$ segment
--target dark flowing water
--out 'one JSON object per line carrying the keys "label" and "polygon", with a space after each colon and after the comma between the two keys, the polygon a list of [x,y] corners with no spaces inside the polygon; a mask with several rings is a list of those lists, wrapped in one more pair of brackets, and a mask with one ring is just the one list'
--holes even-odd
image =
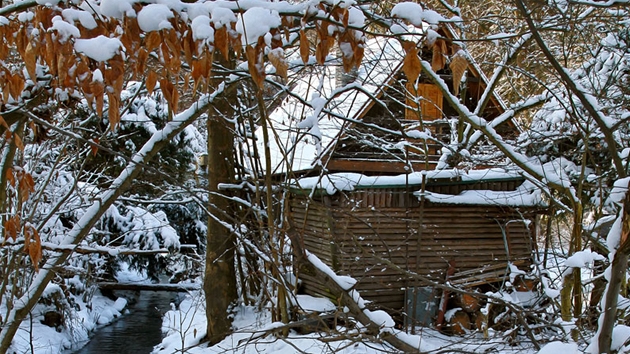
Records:
{"label": "dark flowing water", "polygon": [[129,305],[129,314],[125,315],[110,325],[97,329],[87,344],[82,348],[73,353],[78,354],[143,354],[150,353],[155,345],[160,344],[162,337],[161,330],[162,316],[170,307],[170,303],[174,301],[176,294],[169,292],[158,292],[142,291],[134,304]]}

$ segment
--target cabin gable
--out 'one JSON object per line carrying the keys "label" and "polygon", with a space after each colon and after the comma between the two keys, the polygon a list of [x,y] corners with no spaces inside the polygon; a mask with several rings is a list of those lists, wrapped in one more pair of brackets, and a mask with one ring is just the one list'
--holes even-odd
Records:
{"label": "cabin gable", "polygon": [[[435,169],[441,156],[443,147],[459,142],[464,132],[464,125],[455,109],[445,102],[442,91],[423,73],[415,82],[409,82],[399,66],[388,82],[384,82],[377,101],[370,101],[356,118],[354,123],[345,124],[338,137],[329,148],[324,159],[328,171],[335,172],[354,172],[372,174],[396,174],[414,171]],[[470,110],[474,110],[478,103],[485,87],[484,78],[472,63],[468,63],[460,84],[455,89],[453,73],[448,64],[436,72],[446,83],[450,92],[456,94]],[[499,116],[504,110],[500,100],[493,95],[480,115],[490,121]],[[453,51],[458,50],[449,31],[442,29],[440,33],[444,55],[453,56]],[[496,128],[504,137],[515,136],[518,132],[513,123],[507,122]],[[435,51],[425,46],[419,53],[422,59],[431,62]],[[427,130],[432,138],[425,138]]]}

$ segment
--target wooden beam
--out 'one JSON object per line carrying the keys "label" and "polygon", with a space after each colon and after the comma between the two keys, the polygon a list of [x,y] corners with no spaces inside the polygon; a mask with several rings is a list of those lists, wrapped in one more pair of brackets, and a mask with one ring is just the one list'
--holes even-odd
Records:
{"label": "wooden beam", "polygon": [[[358,160],[350,159],[331,159],[326,166],[327,170],[331,172],[343,171],[346,172],[356,172],[361,173],[368,172],[395,173],[399,174],[413,172],[408,169],[408,164],[400,161],[384,161],[366,160],[362,159]],[[412,162],[410,163],[414,171],[429,170],[435,169],[437,162],[437,157],[435,161],[429,161],[428,164],[424,162]]]}

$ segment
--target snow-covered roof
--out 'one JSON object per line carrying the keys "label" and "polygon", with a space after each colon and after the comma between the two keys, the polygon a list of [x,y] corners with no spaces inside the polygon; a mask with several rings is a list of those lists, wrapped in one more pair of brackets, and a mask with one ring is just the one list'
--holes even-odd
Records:
{"label": "snow-covered roof", "polygon": [[[455,169],[447,170],[424,171],[392,176],[368,176],[357,173],[337,173],[320,176],[289,180],[289,187],[304,190],[321,190],[331,195],[341,191],[351,191],[367,188],[379,188],[397,186],[419,186],[424,178],[429,184],[447,181],[454,183],[468,183],[506,181],[524,178],[520,173],[498,169],[471,170],[467,172]],[[457,195],[442,194],[431,192],[420,193],[420,191],[416,192],[417,197],[424,195],[429,202],[444,204],[477,205],[533,206],[545,206],[546,204],[542,198],[542,192],[531,183],[526,181],[514,191],[471,190],[464,191]]]}
{"label": "snow-covered roof", "polygon": [[[356,80],[344,86],[339,85],[338,75],[341,75],[339,65],[330,65],[308,68],[312,74],[300,77],[287,98],[268,116],[273,128],[270,145],[273,173],[307,170],[321,163],[319,159],[340,133],[344,127],[350,124],[350,120],[360,116],[365,109],[372,96],[377,96],[384,85],[396,71],[405,54],[399,42],[394,39],[381,38],[366,41],[363,61],[356,73]],[[256,133],[261,152],[263,141],[261,128]]]}
{"label": "snow-covered roof", "polygon": [[[468,183],[506,181],[524,178],[519,172],[491,169],[465,171],[454,169],[448,170],[441,170],[423,171],[393,176],[368,176],[357,173],[336,173],[319,176],[294,179],[289,181],[289,187],[298,189],[314,191],[320,190],[332,195],[340,191],[351,191],[367,188],[379,188],[397,186],[418,186],[422,184],[423,178],[428,184],[446,181],[454,183]],[[532,183],[525,181],[516,190],[510,191],[475,190],[466,190],[457,195],[442,194],[427,191],[423,194],[419,191],[414,194],[418,197],[424,196],[431,203],[467,205],[490,205],[543,207],[547,205],[542,198],[542,191]]]}
{"label": "snow-covered roof", "polygon": [[[332,65],[310,68],[311,74],[301,76],[291,90],[291,94],[282,102],[280,106],[271,112],[269,118],[272,126],[270,147],[273,173],[283,173],[309,170],[323,164],[322,159],[333,146],[336,140],[350,124],[357,121],[371,107],[370,102],[381,93],[399,70],[405,54],[399,41],[394,38],[369,39],[365,45],[364,58],[356,75],[356,80],[344,86],[340,84],[340,65]],[[434,32],[429,25],[422,29],[406,26],[404,37],[409,40],[421,40],[424,36]],[[481,75],[483,82],[487,80],[470,55],[466,55],[467,59],[475,75]],[[264,152],[261,128],[256,133],[260,151]],[[504,104],[498,97],[494,96],[503,109]],[[450,35],[454,36],[452,29],[446,28]],[[337,64],[337,60],[331,59],[330,63]],[[397,31],[402,32],[402,26]]]}
{"label": "snow-covered roof", "polygon": [[452,195],[429,192],[422,193],[418,192],[414,193],[419,197],[424,194],[425,199],[433,203],[440,204],[465,205],[495,205],[513,207],[546,207],[547,205],[542,198],[542,191],[530,182],[526,181],[514,191],[473,190],[466,190],[457,195]]}

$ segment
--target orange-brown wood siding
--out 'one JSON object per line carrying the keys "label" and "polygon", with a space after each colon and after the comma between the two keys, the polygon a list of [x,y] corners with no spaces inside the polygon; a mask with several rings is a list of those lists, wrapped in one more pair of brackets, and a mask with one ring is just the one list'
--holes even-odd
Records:
{"label": "orange-brown wood siding", "polygon": [[[364,298],[372,301],[379,307],[395,311],[402,310],[404,303],[404,288],[420,285],[396,268],[386,265],[390,262],[404,270],[410,270],[439,282],[443,280],[449,261],[454,260],[457,271],[471,270],[486,265],[505,264],[509,261],[530,260],[534,242],[531,228],[522,222],[522,215],[512,209],[493,206],[441,205],[426,203],[422,207],[417,199],[402,190],[377,189],[373,190],[361,190],[346,194],[332,196],[329,208],[332,214],[326,212],[327,208],[320,201],[307,203],[304,197],[293,197],[291,207],[292,223],[303,237],[305,247],[340,274],[346,274],[358,279],[357,287]],[[325,289],[318,289],[315,279],[304,280],[305,291],[325,295]]]}

